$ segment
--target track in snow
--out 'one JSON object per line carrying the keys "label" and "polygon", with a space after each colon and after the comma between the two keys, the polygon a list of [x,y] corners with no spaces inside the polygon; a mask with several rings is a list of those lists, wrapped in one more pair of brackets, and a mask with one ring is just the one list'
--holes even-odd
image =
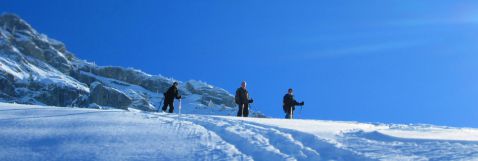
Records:
{"label": "track in snow", "polygon": [[[220,134],[221,138],[237,147],[242,152],[250,156],[253,156],[253,159],[258,160],[308,160],[312,161],[319,160],[366,160],[368,159],[351,151],[347,151],[310,134],[268,126],[258,124],[246,121],[230,119],[220,117],[197,115],[188,115],[180,117],[183,120],[187,120],[192,123],[200,125],[210,130]],[[318,151],[327,152],[322,154]],[[164,117],[171,117],[169,114]],[[243,118],[247,120],[249,118]]]}
{"label": "track in snow", "polygon": [[[4,161],[13,160],[225,160],[283,160],[287,161],[302,160],[306,161],[319,160],[478,160],[478,129],[466,129],[412,126],[404,125],[399,126],[379,125],[350,122],[245,118],[199,115],[182,115],[179,119],[177,114],[136,112],[117,110],[101,110],[19,105],[0,103],[0,160]],[[400,136],[401,133],[419,133],[420,135]],[[465,136],[465,138],[448,136]],[[422,139],[427,137],[435,139]]]}

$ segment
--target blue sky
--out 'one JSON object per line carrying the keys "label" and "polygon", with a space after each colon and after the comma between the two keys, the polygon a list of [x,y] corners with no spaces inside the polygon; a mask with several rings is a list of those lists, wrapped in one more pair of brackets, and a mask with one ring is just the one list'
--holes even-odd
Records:
{"label": "blue sky", "polygon": [[95,62],[100,65],[109,65],[133,67],[152,74],[160,74],[180,80],[199,79],[233,92],[245,79],[255,103],[252,108],[273,117],[283,117],[280,100],[289,87],[295,88],[296,99],[307,102],[299,118],[394,123],[426,123],[455,126],[478,127],[478,53],[478,1],[429,0],[417,1],[413,0],[311,1],[261,1],[255,0],[233,1],[194,1],[118,0],[46,1],[9,0],[0,2],[0,10],[16,13],[29,22],[39,31],[64,42],[70,50],[80,58]]}

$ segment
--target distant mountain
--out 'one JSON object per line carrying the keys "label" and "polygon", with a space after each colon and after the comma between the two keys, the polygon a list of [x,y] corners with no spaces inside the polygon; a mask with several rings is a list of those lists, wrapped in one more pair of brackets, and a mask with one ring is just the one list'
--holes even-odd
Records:
{"label": "distant mountain", "polygon": [[[159,75],[150,75],[136,69],[112,66],[99,66],[78,58],[66,48],[65,44],[38,32],[30,25],[19,17],[13,14],[6,13],[0,16],[0,101],[4,102],[41,105],[93,108],[109,108],[128,109],[132,108],[144,111],[156,111],[163,99],[163,94],[176,80]],[[183,113],[230,115],[235,115],[237,107],[234,102],[234,97],[227,91],[200,81],[192,80],[180,83],[180,92],[183,96]],[[258,112],[252,112],[252,117],[266,117]]]}

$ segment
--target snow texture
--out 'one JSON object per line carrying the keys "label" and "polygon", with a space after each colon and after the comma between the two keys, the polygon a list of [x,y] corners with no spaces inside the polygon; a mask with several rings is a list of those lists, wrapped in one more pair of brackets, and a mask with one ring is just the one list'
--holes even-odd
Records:
{"label": "snow texture", "polygon": [[246,118],[189,114],[180,115],[133,110],[127,111],[115,109],[104,110],[77,108],[60,108],[56,107],[0,103],[0,161],[17,160],[109,160],[113,161],[120,160],[260,160],[288,161],[299,160],[311,161],[325,160],[478,160],[478,129],[445,127],[426,125],[372,124],[368,123],[312,120],[294,120],[263,118]]}

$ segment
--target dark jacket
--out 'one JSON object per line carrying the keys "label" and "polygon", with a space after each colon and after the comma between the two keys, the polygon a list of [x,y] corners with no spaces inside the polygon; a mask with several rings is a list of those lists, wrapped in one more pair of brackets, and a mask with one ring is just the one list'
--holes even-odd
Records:
{"label": "dark jacket", "polygon": [[235,99],[235,103],[239,105],[246,104],[250,103],[249,95],[247,90],[240,87],[236,91]]}
{"label": "dark jacket", "polygon": [[174,100],[174,98],[179,99],[181,99],[181,94],[180,96],[179,91],[176,86],[172,86],[166,91],[168,92],[164,93],[165,98],[165,102],[173,102]]}
{"label": "dark jacket", "polygon": [[285,113],[290,113],[289,109],[290,110],[294,110],[294,109],[296,105],[300,105],[302,103],[297,102],[294,98],[294,96],[290,94],[286,94],[283,98],[283,109]]}

